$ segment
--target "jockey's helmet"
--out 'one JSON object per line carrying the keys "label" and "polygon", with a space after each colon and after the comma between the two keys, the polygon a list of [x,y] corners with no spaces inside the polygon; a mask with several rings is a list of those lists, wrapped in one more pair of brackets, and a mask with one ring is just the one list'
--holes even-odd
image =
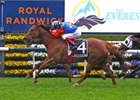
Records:
{"label": "jockey's helmet", "polygon": [[56,28],[60,28],[60,22],[58,21],[53,21],[52,24],[53,27]]}

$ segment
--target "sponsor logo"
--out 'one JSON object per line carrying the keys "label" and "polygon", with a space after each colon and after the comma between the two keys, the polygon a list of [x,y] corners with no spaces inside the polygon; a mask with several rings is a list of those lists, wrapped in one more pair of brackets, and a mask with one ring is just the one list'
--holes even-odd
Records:
{"label": "sponsor logo", "polygon": [[76,22],[73,24],[79,27],[85,26],[86,28],[91,29],[93,25],[94,26],[98,24],[104,24],[105,22],[104,18],[100,18],[100,10],[98,5],[94,2],[90,0],[84,0],[80,2],[74,7],[73,14],[73,19],[74,17],[73,21]]}

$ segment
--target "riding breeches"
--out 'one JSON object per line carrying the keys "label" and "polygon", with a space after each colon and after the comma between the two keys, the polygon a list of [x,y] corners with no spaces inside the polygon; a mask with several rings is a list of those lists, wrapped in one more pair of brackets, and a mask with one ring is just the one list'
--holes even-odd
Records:
{"label": "riding breeches", "polygon": [[79,38],[81,35],[81,30],[80,32],[79,28],[73,33],[63,34],[62,37],[65,41],[66,38],[71,38],[69,39],[75,38]]}

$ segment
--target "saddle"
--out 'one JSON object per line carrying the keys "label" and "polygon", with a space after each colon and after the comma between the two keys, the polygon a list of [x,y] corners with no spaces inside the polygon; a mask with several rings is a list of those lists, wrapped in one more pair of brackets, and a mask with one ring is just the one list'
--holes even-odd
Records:
{"label": "saddle", "polygon": [[71,47],[70,46],[68,42],[67,41],[68,49],[68,61],[71,62],[72,61],[72,57],[88,57],[88,41],[84,39],[80,39],[82,40],[76,40],[75,42],[75,46],[73,46],[73,50],[69,48]]}
{"label": "saddle", "polygon": [[72,52],[74,57],[87,57],[88,53],[88,44],[87,40],[83,39],[79,40],[76,40],[74,45],[70,46],[72,45],[68,45],[70,44],[67,42],[68,46],[68,51],[71,51]]}
{"label": "saddle", "polygon": [[66,41],[70,46],[70,50],[74,51],[75,49],[76,51],[77,45],[77,44],[74,39],[67,38],[65,39]]}
{"label": "saddle", "polygon": [[75,51],[77,48],[77,43],[75,42],[76,43],[73,42],[68,43],[70,44],[70,50]]}

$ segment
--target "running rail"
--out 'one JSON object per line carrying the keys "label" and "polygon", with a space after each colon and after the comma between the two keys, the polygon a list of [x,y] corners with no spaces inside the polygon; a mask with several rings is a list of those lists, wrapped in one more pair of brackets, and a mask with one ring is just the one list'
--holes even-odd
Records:
{"label": "running rail", "polygon": [[[47,54],[47,50],[44,48],[12,48],[4,47],[0,47],[0,52],[9,52],[7,51],[11,52],[15,52],[19,51],[17,52],[24,51],[29,52],[33,52],[32,58],[33,64],[33,69],[35,66],[35,52],[46,52]],[[140,50],[128,50],[126,51],[128,54],[132,54],[136,55],[140,54]],[[84,73],[86,70],[86,59],[84,62]],[[33,73],[33,78],[35,78],[35,70]]]}
{"label": "running rail", "polygon": [[[48,51],[44,48],[12,48],[4,47],[0,47],[0,51],[2,52],[2,51],[6,52],[7,51],[12,51],[10,52],[14,51],[13,52],[21,51],[32,52],[30,51],[42,52],[46,52]],[[132,49],[125,51],[128,53],[133,53],[140,54],[140,50],[136,49]]]}
{"label": "running rail", "polygon": [[24,51],[29,52],[33,51],[40,52],[46,52],[46,49],[44,48],[12,48],[4,47],[0,47],[0,51],[16,51],[14,52],[19,51]]}
{"label": "running rail", "polygon": [[[8,47],[0,47],[0,52],[3,52],[3,55],[4,55],[4,52],[8,52],[9,51],[9,52],[17,52],[18,51],[18,52],[25,51],[25,52],[33,52],[33,55],[32,55],[32,61],[33,61],[33,69],[35,67],[35,62],[37,62],[35,61],[35,52],[46,52],[47,53],[47,50],[45,48],[8,48]],[[35,78],[35,71],[33,72],[33,78]],[[4,59],[4,56],[3,56],[3,59]],[[4,60],[3,60],[4,61]]]}

